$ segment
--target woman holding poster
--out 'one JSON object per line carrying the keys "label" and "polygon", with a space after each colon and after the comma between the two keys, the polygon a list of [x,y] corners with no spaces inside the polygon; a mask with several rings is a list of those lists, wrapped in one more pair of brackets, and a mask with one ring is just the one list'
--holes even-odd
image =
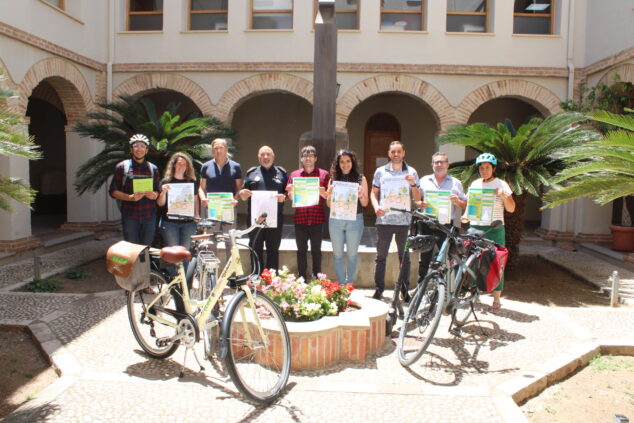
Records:
{"label": "woman holding poster", "polygon": [[[366,178],[358,171],[358,163],[355,153],[349,150],[340,150],[331,166],[330,173],[331,182],[328,188],[327,204],[330,208],[329,230],[333,251],[333,259],[336,276],[338,281],[343,284],[353,283],[358,263],[358,249],[364,229],[363,214],[363,208],[368,205],[369,198]],[[346,269],[344,261],[344,246],[346,246],[346,253],[348,264]]]}
{"label": "woman holding poster", "polygon": [[160,230],[164,246],[171,246],[180,245],[189,249],[191,244],[191,236],[196,233],[196,223],[192,221],[181,221],[168,218],[168,214],[174,214],[199,218],[199,205],[195,195],[198,189],[194,170],[191,159],[187,154],[179,152],[172,155],[166,167],[164,178],[160,182],[159,190],[160,194],[156,202],[161,210]]}
{"label": "woman holding poster", "polygon": [[[477,157],[475,162],[481,177],[471,183],[468,193],[468,203],[464,219],[471,221],[471,227],[484,231],[489,231],[492,222],[498,220],[504,221],[504,211],[511,213],[515,211],[515,203],[508,183],[495,177],[495,170],[497,166],[497,159],[493,154],[483,153]],[[490,231],[486,237],[500,245],[505,246],[505,233],[504,224],[498,228]],[[505,278],[502,276],[500,283],[493,293],[494,300],[490,311],[497,314],[501,307],[500,300]]]}

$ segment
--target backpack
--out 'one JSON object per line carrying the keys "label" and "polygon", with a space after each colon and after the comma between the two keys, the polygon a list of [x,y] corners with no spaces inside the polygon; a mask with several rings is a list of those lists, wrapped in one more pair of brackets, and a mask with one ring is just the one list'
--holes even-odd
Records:
{"label": "backpack", "polygon": [[507,248],[499,246],[492,246],[485,249],[482,253],[476,274],[477,278],[477,284],[480,291],[489,292],[494,290],[499,284],[503,276],[505,267],[508,259],[508,252]]}
{"label": "backpack", "polygon": [[[124,166],[124,170],[123,175],[121,187],[123,189],[129,176],[129,173],[132,166],[132,159],[128,159],[123,162]],[[151,173],[151,178],[154,179],[155,171],[155,167],[152,163],[148,162],[147,162],[149,166]],[[122,202],[122,200],[116,199],[116,202],[119,210],[121,210]]]}

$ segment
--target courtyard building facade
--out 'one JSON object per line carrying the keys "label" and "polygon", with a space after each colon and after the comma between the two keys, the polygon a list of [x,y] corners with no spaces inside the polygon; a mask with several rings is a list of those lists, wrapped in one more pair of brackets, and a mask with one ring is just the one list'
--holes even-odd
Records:
{"label": "courtyard building facade", "polygon": [[[317,0],[25,0],[2,2],[0,9],[0,72],[7,77],[1,83],[16,94],[3,102],[25,119],[24,131],[35,136],[45,158],[30,163],[20,158],[0,157],[0,174],[23,177],[39,192],[33,210],[15,203],[13,213],[0,211],[0,252],[18,251],[41,245],[37,227],[47,221],[71,231],[93,231],[117,227],[120,213],[104,186],[98,193],[79,196],[73,187],[77,168],[101,149],[100,142],[82,137],[73,130],[88,112],[98,110],[98,103],[114,101],[121,95],[152,98],[159,108],[173,101],[181,102],[181,116],[195,111],[216,117],[236,130],[234,159],[246,169],[254,165],[259,147],[267,144],[276,151],[276,164],[288,169],[298,168],[303,137],[312,127],[314,23],[317,12]],[[561,101],[581,99],[581,86],[609,83],[617,73],[622,81],[634,82],[634,6],[630,0],[362,0],[336,0],[338,39],[336,129],[344,143],[358,154],[364,174],[370,175],[385,162],[388,143],[398,138],[406,144],[408,162],[422,174],[432,173],[428,158],[439,149],[434,138],[454,123],[497,122],[509,118],[517,128],[530,117],[559,113]],[[549,211],[539,212],[540,200],[530,200],[526,219],[548,237],[597,241],[609,237],[612,206],[599,207],[584,198]],[[475,157],[473,153],[459,146],[442,146],[452,163]],[[240,204],[239,212],[246,213],[246,204]],[[289,204],[284,214],[293,214]]]}

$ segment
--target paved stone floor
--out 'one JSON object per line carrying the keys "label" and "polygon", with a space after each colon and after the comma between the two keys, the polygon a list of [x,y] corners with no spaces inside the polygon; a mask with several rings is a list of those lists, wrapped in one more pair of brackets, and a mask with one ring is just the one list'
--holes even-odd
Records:
{"label": "paved stone floor", "polygon": [[361,363],[341,362],[327,368],[292,373],[285,396],[269,407],[257,406],[244,400],[227,377],[207,361],[201,373],[190,354],[184,379],[178,379],[184,350],[180,349],[170,358],[162,360],[147,359],[134,339],[128,322],[123,291],[82,295],[12,293],[0,289],[0,324],[28,325],[63,376],[4,420],[8,422],[158,422],[380,422],[389,421],[434,422],[523,422],[524,417],[507,392],[499,387],[541,370],[544,364],[588,343],[614,343],[634,345],[634,308],[554,308],[505,300],[500,314],[489,314],[491,296],[483,296],[478,307],[479,322],[472,321],[465,329],[461,339],[448,334],[449,317],[443,317],[435,338],[427,353],[410,368],[401,367],[396,356],[394,337],[387,338],[384,348]]}

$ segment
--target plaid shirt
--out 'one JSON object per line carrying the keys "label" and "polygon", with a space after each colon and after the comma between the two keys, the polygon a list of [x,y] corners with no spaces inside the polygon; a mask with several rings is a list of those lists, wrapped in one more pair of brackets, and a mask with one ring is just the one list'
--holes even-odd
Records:
{"label": "plaid shirt", "polygon": [[[294,223],[297,225],[303,225],[310,226],[324,223],[326,219],[324,210],[326,202],[324,198],[320,196],[320,200],[318,205],[306,207],[301,207],[295,208],[295,212]],[[319,177],[321,187],[327,188],[330,177],[327,171],[316,167],[311,173],[307,172],[302,168],[290,173],[288,183],[292,184],[295,177]]]}
{"label": "plaid shirt", "polygon": [[[114,175],[109,190],[111,197],[114,190],[118,190],[129,195],[133,193],[133,179],[138,178],[149,178],[152,174],[149,166],[154,167],[153,190],[158,193],[159,181],[159,172],[155,165],[145,161],[140,164],[132,159],[132,165],[127,178],[123,187],[122,186],[124,170],[124,161],[117,164]],[[156,200],[151,200],[145,197],[137,202],[131,201],[121,201],[121,215],[122,219],[128,219],[141,220],[153,218],[157,215],[157,209]]]}

